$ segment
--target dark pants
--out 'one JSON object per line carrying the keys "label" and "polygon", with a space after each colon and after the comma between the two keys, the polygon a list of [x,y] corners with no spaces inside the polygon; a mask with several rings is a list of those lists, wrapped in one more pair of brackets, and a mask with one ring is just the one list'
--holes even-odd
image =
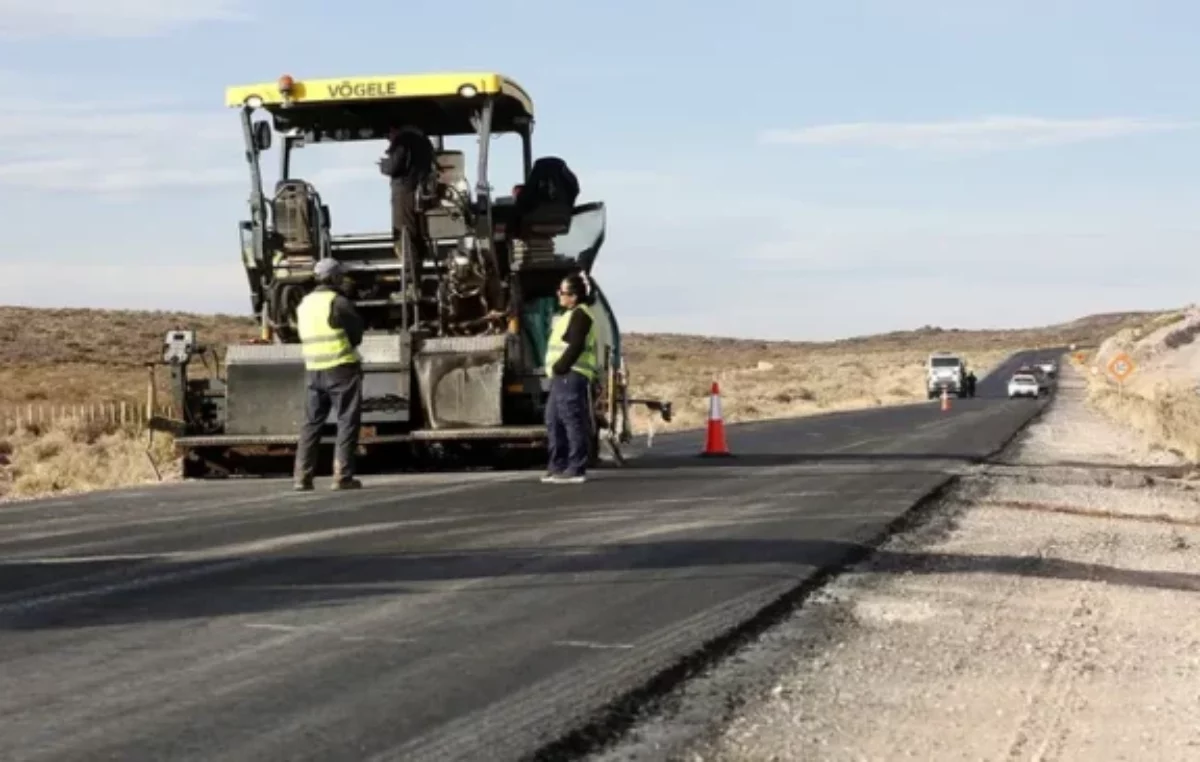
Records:
{"label": "dark pants", "polygon": [[361,424],[362,390],[362,375],[361,364],[338,366],[327,370],[307,371],[306,420],[302,428],[295,463],[295,476],[298,481],[311,480],[314,474],[321,430],[332,409],[336,411],[337,432],[334,463],[334,478],[349,479],[355,475],[355,456]]}
{"label": "dark pants", "polygon": [[592,420],[589,382],[583,375],[572,371],[565,376],[551,378],[549,398],[546,409],[546,423],[548,431],[549,471],[556,474],[575,476],[584,474],[589,460]]}
{"label": "dark pants", "polygon": [[398,252],[401,240],[401,231],[407,231],[409,247],[413,260],[413,272],[408,274],[415,286],[417,295],[421,293],[421,278],[424,262],[427,257],[425,242],[420,233],[416,208],[416,189],[410,182],[393,179],[391,188],[392,226],[393,240]]}

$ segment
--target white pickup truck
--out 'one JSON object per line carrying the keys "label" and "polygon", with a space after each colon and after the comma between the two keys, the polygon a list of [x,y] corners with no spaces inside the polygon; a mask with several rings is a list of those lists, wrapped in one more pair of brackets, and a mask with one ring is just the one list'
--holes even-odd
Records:
{"label": "white pickup truck", "polygon": [[967,379],[968,373],[965,361],[956,354],[948,352],[935,352],[928,357],[926,370],[927,386],[927,394],[929,399],[934,399],[941,396],[943,390],[961,398],[969,395]]}

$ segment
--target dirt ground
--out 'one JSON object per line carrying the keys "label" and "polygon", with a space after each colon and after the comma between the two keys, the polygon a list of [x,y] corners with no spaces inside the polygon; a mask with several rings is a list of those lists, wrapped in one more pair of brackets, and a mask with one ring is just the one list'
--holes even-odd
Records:
{"label": "dirt ground", "polygon": [[1085,380],[1068,366],[1056,401],[999,463],[973,469],[920,529],[898,536],[869,561],[826,587],[786,623],[676,697],[668,715],[636,729],[631,741],[599,756],[603,759],[684,759],[692,762],[794,760],[1200,760],[1200,498],[1176,457],[1154,449],[1085,406]]}

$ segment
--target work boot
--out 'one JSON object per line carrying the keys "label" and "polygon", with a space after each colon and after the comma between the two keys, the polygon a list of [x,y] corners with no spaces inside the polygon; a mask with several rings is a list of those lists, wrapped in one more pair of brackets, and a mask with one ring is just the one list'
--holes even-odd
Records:
{"label": "work boot", "polygon": [[300,492],[311,491],[313,488],[313,477],[312,473],[301,468],[297,468],[294,472],[293,477],[293,491]]}
{"label": "work boot", "polygon": [[341,463],[335,461],[332,474],[333,482],[330,489],[337,490],[348,490],[359,489],[362,487],[362,483],[351,475],[347,475],[344,473],[350,469]]}

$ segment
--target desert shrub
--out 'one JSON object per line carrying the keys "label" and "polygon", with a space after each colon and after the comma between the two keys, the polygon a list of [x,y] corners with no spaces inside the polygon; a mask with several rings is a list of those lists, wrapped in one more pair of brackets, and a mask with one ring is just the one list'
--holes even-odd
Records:
{"label": "desert shrub", "polygon": [[1164,338],[1163,342],[1169,349],[1175,349],[1193,342],[1197,334],[1200,333],[1200,320],[1190,325],[1170,333]]}

